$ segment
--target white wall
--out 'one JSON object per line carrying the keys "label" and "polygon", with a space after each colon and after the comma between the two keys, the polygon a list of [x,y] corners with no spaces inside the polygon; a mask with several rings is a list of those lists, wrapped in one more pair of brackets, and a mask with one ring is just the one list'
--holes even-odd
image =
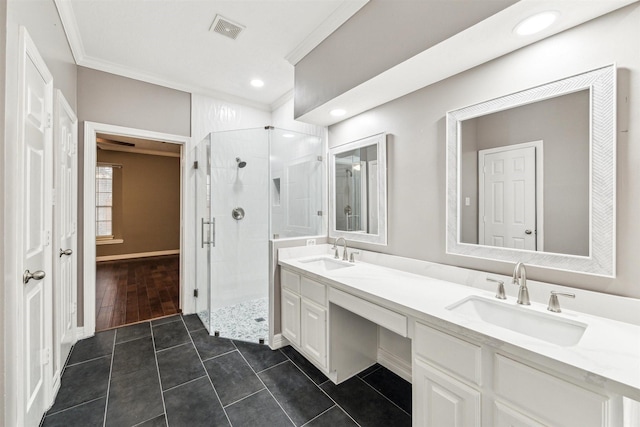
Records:
{"label": "white wall", "polygon": [[[5,310],[4,303],[0,303],[0,425],[5,419],[5,403],[6,399],[5,380],[5,337],[4,324]],[[5,125],[4,121],[5,111],[5,89],[6,61],[0,59],[0,164],[4,166],[5,130]],[[6,2],[0,2],[0,58],[5,58],[6,50],[6,42],[7,6]],[[5,183],[4,174],[0,173],[0,235],[5,236],[5,231],[4,218],[5,204],[4,187]],[[4,294],[5,290],[4,271],[4,245],[0,245],[0,295],[5,301]]]}
{"label": "white wall", "polygon": [[640,298],[640,287],[637,282],[637,259],[640,252],[640,222],[636,221],[640,208],[640,187],[634,183],[640,182],[640,145],[637,118],[640,114],[640,7],[637,3],[567,31],[425,88],[330,127],[329,144],[333,146],[381,132],[391,133],[388,146],[388,195],[389,235],[388,246],[358,245],[369,249],[402,256],[504,274],[508,274],[513,266],[506,263],[449,255],[445,254],[445,149],[446,145],[445,122],[446,112],[600,67],[615,62],[618,68],[618,124],[617,264],[617,278],[611,279],[531,267],[528,275],[537,280],[608,293]]}

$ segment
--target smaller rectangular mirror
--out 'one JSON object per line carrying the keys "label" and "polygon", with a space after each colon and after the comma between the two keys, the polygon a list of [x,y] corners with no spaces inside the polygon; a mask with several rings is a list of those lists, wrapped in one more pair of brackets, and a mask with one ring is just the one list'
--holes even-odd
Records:
{"label": "smaller rectangular mirror", "polygon": [[386,134],[379,134],[329,149],[330,178],[330,237],[336,238],[343,237],[348,240],[386,245],[387,234],[386,223]]}

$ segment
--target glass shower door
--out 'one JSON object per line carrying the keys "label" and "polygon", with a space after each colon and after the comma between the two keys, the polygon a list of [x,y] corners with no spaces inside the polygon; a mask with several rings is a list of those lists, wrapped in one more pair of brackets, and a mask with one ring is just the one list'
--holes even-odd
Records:
{"label": "glass shower door", "polygon": [[268,196],[269,166],[269,143],[268,132],[263,128],[211,133],[211,175],[210,195],[212,218],[215,223],[215,245],[211,246],[210,311],[211,332],[227,338],[253,342],[268,341],[268,250],[269,222]]}
{"label": "glass shower door", "polygon": [[210,188],[211,184],[210,149],[210,138],[207,137],[197,145],[194,151],[195,205],[196,233],[195,264],[196,283],[194,296],[194,301],[196,312],[208,330],[210,330],[210,300],[209,295],[211,276],[211,249],[214,244],[213,227],[213,219],[211,215],[211,207]]}

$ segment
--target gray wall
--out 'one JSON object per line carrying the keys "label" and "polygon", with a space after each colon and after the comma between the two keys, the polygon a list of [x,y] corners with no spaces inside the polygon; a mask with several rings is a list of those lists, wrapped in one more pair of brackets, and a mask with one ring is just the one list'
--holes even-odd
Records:
{"label": "gray wall", "polygon": [[80,234],[78,244],[78,324],[82,325],[84,320],[83,291],[83,221],[83,190],[84,122],[89,121],[185,136],[191,136],[191,95],[188,93],[83,67],[78,67],[78,118],[80,123],[79,140],[79,190],[78,203],[79,209],[78,218]]}
{"label": "gray wall", "polygon": [[461,141],[463,157],[461,168],[462,190],[461,198],[470,197],[472,202],[469,208],[461,202],[461,241],[467,243],[478,243],[478,150],[500,147],[534,141],[543,141],[543,183],[544,229],[537,232],[544,232],[544,251],[585,256],[589,255],[589,147],[590,127],[589,123],[590,91],[584,90],[566,95],[487,115],[464,121],[461,127]]}
{"label": "gray wall", "polygon": [[[4,166],[5,132],[5,125],[4,121],[5,111],[5,93],[6,61],[4,60],[6,53],[7,4],[6,2],[0,2],[0,164]],[[0,303],[0,392],[0,425],[5,418],[5,403],[6,399],[5,380],[5,342],[4,325],[5,309],[4,305],[6,300],[4,296],[5,287],[4,274],[5,269],[4,244],[0,245],[0,294],[3,302]],[[0,173],[0,235],[5,236],[4,214],[5,208],[5,197],[4,186],[5,184],[4,173]]]}
{"label": "gray wall", "polygon": [[632,183],[640,182],[640,145],[637,120],[631,123],[629,117],[640,117],[640,5],[634,4],[627,7],[410,94],[330,127],[329,144],[333,146],[381,132],[391,133],[388,146],[388,195],[389,235],[388,246],[358,245],[364,248],[402,256],[509,275],[514,265],[445,254],[445,149],[446,145],[445,124],[446,112],[610,64],[616,62],[618,69],[618,141],[617,174],[618,178],[617,201],[617,278],[611,279],[531,267],[528,275],[537,280],[638,298],[640,293],[635,270],[640,249],[640,222],[636,221],[640,208],[640,187]]}
{"label": "gray wall", "polygon": [[[14,144],[4,144],[4,141],[13,141],[17,140],[19,27],[25,26],[53,76],[54,87],[60,89],[72,107],[76,107],[76,86],[77,76],[75,63],[69,47],[53,0],[38,0],[22,1],[10,0],[0,2],[0,56],[7,59],[0,67],[0,79],[3,105],[0,109],[1,152],[0,156],[3,174],[17,163],[17,154]],[[16,283],[11,279],[18,277],[21,272],[16,271],[20,263],[15,248],[6,246],[1,254],[2,264],[2,307],[4,324],[2,330],[13,331],[15,327],[17,302]],[[5,188],[3,178],[2,203],[0,207],[3,223],[2,237],[3,245],[10,245],[16,238],[19,231],[15,228],[16,216],[25,214],[8,198],[15,188]],[[5,352],[15,350],[15,343],[10,342],[0,356],[3,368],[3,389],[5,397],[14,392],[16,376],[14,358],[20,355]],[[5,420],[6,425],[15,425],[16,408],[7,406],[4,410],[4,419],[0,418],[0,424]],[[2,346],[7,345],[7,336],[0,335]]]}
{"label": "gray wall", "polygon": [[295,67],[295,114],[296,118],[377,75],[513,4],[517,0],[501,0],[465,1],[464,13],[459,13],[459,1],[422,1],[372,0],[300,61]]}

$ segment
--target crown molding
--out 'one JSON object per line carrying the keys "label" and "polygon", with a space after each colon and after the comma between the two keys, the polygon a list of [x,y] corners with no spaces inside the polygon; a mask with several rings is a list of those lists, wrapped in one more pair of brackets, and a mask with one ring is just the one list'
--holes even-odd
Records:
{"label": "crown molding", "polygon": [[293,99],[294,94],[294,90],[292,89],[288,91],[287,91],[273,102],[270,105],[271,111],[275,111],[276,110],[288,102]]}
{"label": "crown molding", "polygon": [[369,0],[346,0],[326,19],[293,50],[285,56],[285,60],[294,66],[310,52],[343,24],[364,6],[368,3]]}
{"label": "crown molding", "polygon": [[77,20],[70,1],[68,0],[54,0],[66,37],[76,64],[79,65],[85,56],[85,51],[77,24]]}

